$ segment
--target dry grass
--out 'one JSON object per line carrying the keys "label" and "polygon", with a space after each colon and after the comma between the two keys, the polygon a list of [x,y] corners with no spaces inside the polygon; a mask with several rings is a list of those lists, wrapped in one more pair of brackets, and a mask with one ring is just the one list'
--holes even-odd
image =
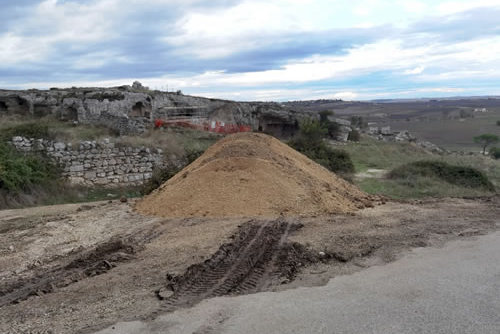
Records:
{"label": "dry grass", "polygon": [[[459,166],[475,168],[485,173],[497,190],[500,186],[500,161],[479,154],[469,155],[450,154],[444,155],[431,154],[412,144],[408,143],[382,142],[364,136],[360,143],[349,143],[343,147],[351,156],[357,172],[362,172],[370,168],[383,169],[389,171],[408,163],[423,160],[433,160]],[[395,198],[449,197],[465,197],[491,195],[492,191],[473,189],[454,185],[435,178],[417,176],[410,181],[371,178],[367,179],[357,179],[355,183],[365,191],[372,194],[380,194]]]}
{"label": "dry grass", "polygon": [[180,128],[168,128],[166,129],[151,129],[139,136],[124,136],[116,138],[118,144],[130,146],[143,146],[153,148],[158,148],[162,149],[167,157],[173,159],[182,157],[191,152],[203,152],[222,136],[219,135],[195,130]]}

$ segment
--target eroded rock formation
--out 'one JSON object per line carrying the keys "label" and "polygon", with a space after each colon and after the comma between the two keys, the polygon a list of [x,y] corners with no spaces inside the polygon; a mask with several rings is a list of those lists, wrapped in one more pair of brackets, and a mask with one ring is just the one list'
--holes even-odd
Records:
{"label": "eroded rock formation", "polygon": [[296,111],[277,103],[255,102],[238,102],[216,99],[212,99],[183,95],[179,92],[175,93],[149,90],[141,85],[135,84],[131,86],[124,86],[109,88],[77,88],[41,90],[26,90],[22,91],[0,90],[0,114],[15,114],[42,117],[48,115],[54,115],[64,121],[70,121],[86,124],[104,125],[122,134],[135,134],[144,132],[147,127],[153,126],[156,119],[162,119],[178,115],[190,118],[202,117],[209,122],[214,121],[250,126],[255,131],[260,130],[281,137],[293,135],[298,129],[298,120],[306,114]]}

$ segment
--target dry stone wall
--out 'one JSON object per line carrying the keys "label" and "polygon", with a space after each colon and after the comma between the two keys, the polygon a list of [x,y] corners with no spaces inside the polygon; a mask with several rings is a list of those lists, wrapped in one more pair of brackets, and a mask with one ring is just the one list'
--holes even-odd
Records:
{"label": "dry stone wall", "polygon": [[11,143],[17,150],[25,152],[44,152],[62,167],[64,175],[71,183],[90,186],[101,186],[116,187],[140,185],[152,177],[153,168],[164,166],[163,152],[158,149],[152,149],[141,147],[118,146],[106,139],[102,142],[90,141],[82,141],[75,147],[69,143],[57,142],[40,139],[17,137],[13,137]]}

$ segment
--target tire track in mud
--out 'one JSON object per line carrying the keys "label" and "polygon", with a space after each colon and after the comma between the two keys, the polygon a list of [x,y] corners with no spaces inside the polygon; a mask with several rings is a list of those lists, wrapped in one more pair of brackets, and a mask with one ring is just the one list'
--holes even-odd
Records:
{"label": "tire track in mud", "polygon": [[189,267],[183,275],[176,277],[167,275],[168,285],[157,292],[158,297],[164,301],[164,305],[157,313],[172,311],[180,307],[186,307],[194,305],[204,299],[218,296],[246,294],[261,291],[277,278],[295,271],[283,270],[290,263],[280,263],[280,259],[288,258],[288,256],[283,256],[283,252],[287,252],[290,248],[286,242],[289,232],[301,226],[288,221],[282,218],[276,220],[264,222],[250,221],[240,226],[239,230],[233,237],[233,241],[222,245],[212,257],[202,263]]}
{"label": "tire track in mud", "polygon": [[150,230],[136,231],[133,236],[118,238],[113,238],[89,250],[79,251],[68,255],[65,263],[56,265],[49,268],[41,268],[37,270],[30,276],[8,281],[0,285],[0,307],[25,300],[34,295],[41,295],[53,292],[57,289],[65,287],[77,282],[83,279],[100,275],[105,273],[115,267],[120,263],[129,261],[134,258],[136,253],[147,243],[158,236],[161,232],[155,229]]}

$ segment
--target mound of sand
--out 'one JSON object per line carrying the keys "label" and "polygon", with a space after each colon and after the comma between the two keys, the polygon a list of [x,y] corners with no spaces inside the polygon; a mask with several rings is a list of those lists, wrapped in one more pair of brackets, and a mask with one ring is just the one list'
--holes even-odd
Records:
{"label": "mound of sand", "polygon": [[238,217],[259,216],[274,217],[278,215],[311,215],[329,213],[346,213],[371,204],[370,196],[275,138],[263,134],[251,133],[238,133],[224,138],[212,146],[200,157],[152,193],[137,203],[136,208],[141,213],[166,217]]}

